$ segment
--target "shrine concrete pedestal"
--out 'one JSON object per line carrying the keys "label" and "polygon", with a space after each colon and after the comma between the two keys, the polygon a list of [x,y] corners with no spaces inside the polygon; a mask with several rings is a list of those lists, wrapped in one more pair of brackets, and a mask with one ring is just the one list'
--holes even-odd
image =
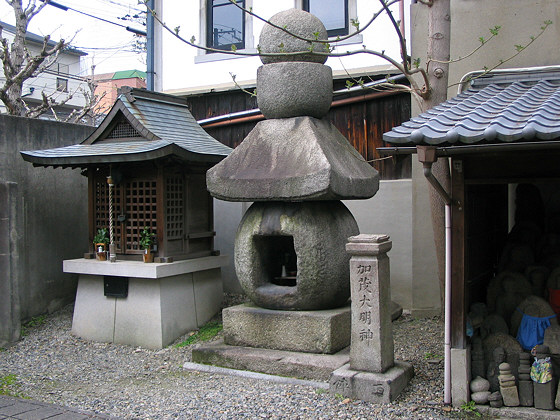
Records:
{"label": "shrine concrete pedestal", "polygon": [[350,262],[351,304],[351,317],[352,321],[350,363],[334,371],[330,379],[330,393],[376,403],[388,403],[393,401],[406,386],[414,374],[412,364],[394,360],[394,350],[392,331],[390,304],[390,280],[388,251],[393,247],[388,235],[371,235],[361,234],[350,238],[345,250],[352,255]]}
{"label": "shrine concrete pedestal", "polygon": [[182,335],[203,325],[220,310],[223,292],[220,267],[226,264],[228,258],[224,256],[213,256],[169,263],[155,263],[147,264],[135,261],[120,261],[114,262],[80,259],[63,261],[64,272],[79,273],[79,278],[72,325],[72,333],[87,340],[125,344],[153,349],[159,349],[168,345]]}

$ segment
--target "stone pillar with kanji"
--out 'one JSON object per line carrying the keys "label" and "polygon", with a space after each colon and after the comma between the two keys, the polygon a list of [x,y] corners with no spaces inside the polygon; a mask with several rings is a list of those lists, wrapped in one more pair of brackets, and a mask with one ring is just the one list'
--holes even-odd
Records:
{"label": "stone pillar with kanji", "polygon": [[388,235],[361,234],[349,238],[346,247],[347,252],[351,254],[350,267],[351,301],[351,336],[350,363],[334,371],[330,379],[330,393],[340,394],[350,398],[373,402],[388,403],[394,400],[406,386],[413,375],[413,367],[408,363],[394,360],[394,347],[390,304],[391,300],[390,287],[390,267],[387,252],[393,247]]}
{"label": "stone pillar with kanji", "polygon": [[394,365],[394,348],[390,307],[391,298],[390,293],[390,274],[389,259],[386,253],[392,248],[392,243],[387,235],[358,235],[350,238],[345,249],[351,254],[350,269],[352,328],[351,337],[350,366],[352,370],[382,373]]}

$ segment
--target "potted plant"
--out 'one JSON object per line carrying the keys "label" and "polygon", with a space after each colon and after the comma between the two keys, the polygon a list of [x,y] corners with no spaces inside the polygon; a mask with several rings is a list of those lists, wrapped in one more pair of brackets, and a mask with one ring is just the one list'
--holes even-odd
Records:
{"label": "potted plant", "polygon": [[93,242],[96,254],[96,259],[103,261],[107,261],[107,245],[109,241],[107,230],[106,228],[100,228],[94,237]]}
{"label": "potted plant", "polygon": [[150,228],[146,226],[140,233],[140,240],[139,242],[141,249],[144,249],[143,260],[145,263],[152,262],[154,257],[151,251],[152,247],[154,243],[155,233],[151,232]]}

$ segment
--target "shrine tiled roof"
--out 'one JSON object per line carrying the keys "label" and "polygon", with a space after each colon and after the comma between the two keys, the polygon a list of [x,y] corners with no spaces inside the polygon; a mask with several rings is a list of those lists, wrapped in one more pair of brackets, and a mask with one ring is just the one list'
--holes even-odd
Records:
{"label": "shrine tiled roof", "polygon": [[[174,154],[186,161],[201,162],[217,162],[230,153],[232,149],[216,140],[204,131],[196,121],[183,100],[167,95],[136,89],[130,89],[119,96],[115,104],[105,119],[88,138],[78,144],[53,149],[26,151],[21,152],[24,159],[38,166],[83,166],[89,164],[150,160]],[[114,134],[117,124],[125,124],[124,139]]]}
{"label": "shrine tiled roof", "polygon": [[505,73],[478,78],[472,81],[471,87],[455,97],[391,130],[382,136],[385,141],[395,145],[457,145],[543,141],[560,140],[560,72],[549,72]]}

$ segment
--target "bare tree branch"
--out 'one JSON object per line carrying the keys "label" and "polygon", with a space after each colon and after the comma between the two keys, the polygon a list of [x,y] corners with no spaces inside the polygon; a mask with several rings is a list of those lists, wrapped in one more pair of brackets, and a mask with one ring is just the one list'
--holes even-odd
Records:
{"label": "bare tree branch", "polygon": [[51,94],[41,93],[41,103],[33,108],[26,104],[22,98],[23,85],[25,81],[35,77],[42,73],[58,59],[59,55],[68,44],[62,39],[57,42],[52,42],[49,36],[45,36],[37,54],[31,52],[26,44],[27,28],[30,21],[36,15],[48,4],[48,0],[42,1],[39,5],[36,0],[28,0],[24,8],[22,0],[5,0],[7,4],[11,6],[14,12],[15,22],[15,31],[13,40],[9,42],[5,37],[0,26],[0,58],[5,80],[0,87],[0,99],[4,104],[8,113],[12,115],[26,116],[35,118],[56,106],[62,106],[72,99],[73,93],[63,98],[54,99],[55,91]]}

